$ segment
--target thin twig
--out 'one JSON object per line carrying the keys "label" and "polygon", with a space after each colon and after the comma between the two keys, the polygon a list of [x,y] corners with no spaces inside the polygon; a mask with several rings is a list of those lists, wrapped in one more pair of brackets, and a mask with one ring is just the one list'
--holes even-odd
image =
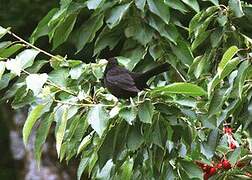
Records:
{"label": "thin twig", "polygon": [[8,29],[8,34],[12,35],[14,37],[19,40],[19,41],[24,43],[29,46],[37,50],[42,53],[43,53],[48,56],[52,58],[56,59],[60,61],[62,61],[63,58],[60,58],[45,51],[41,49],[26,41],[14,33],[9,30]]}
{"label": "thin twig", "polygon": [[[74,106],[89,107],[93,107],[98,105],[100,104],[90,104],[80,103],[65,102],[64,101],[56,100],[54,97],[53,99],[54,101],[61,104],[65,104]],[[114,103],[116,104],[110,105],[101,104],[100,105],[104,107],[113,107],[118,103]]]}

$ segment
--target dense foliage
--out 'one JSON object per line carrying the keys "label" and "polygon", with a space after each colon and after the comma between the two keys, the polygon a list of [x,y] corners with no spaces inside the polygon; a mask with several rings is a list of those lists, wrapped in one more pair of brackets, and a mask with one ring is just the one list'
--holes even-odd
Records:
{"label": "dense foliage", "polygon": [[[14,109],[30,106],[29,114],[23,128],[23,140],[26,145],[31,132],[36,123],[35,155],[39,165],[42,148],[50,128],[54,124],[57,155],[60,161],[80,157],[80,163],[77,174],[79,180],[84,171],[90,178],[119,179],[194,179],[222,179],[227,176],[229,179],[250,178],[252,171],[250,164],[252,145],[252,74],[251,57],[252,33],[252,6],[239,0],[220,1],[216,0],[180,0],[123,0],[119,1],[95,0],[82,1],[61,0],[59,8],[52,9],[39,23],[30,38],[30,43],[17,36],[8,28],[0,28],[0,37],[10,33],[17,41],[1,41],[0,46],[0,88],[5,94],[1,101],[10,101]],[[171,66],[170,71],[151,79],[151,89],[140,93],[138,97],[128,101],[115,99],[100,83],[106,63],[102,58],[109,55],[117,56],[121,64],[133,71],[143,71],[162,62],[168,62]],[[68,40],[76,46],[76,53],[92,51],[94,58],[77,60],[65,55],[53,55],[32,45],[42,36],[48,36],[54,50]],[[50,71],[44,71],[44,66],[50,66]]]}

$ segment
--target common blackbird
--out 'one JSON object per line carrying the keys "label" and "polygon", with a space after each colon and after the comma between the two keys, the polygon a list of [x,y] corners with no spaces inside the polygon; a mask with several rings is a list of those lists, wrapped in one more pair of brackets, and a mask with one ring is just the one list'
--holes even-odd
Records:
{"label": "common blackbird", "polygon": [[119,65],[117,59],[115,58],[109,58],[108,61],[104,74],[103,79],[101,79],[102,83],[103,86],[107,88],[109,92],[118,98],[125,99],[130,99],[128,98],[137,96],[138,92],[146,88],[148,88],[147,82],[150,78],[163,72],[168,71],[169,65],[168,63],[165,63],[151,69],[143,73],[130,72],[130,71]]}

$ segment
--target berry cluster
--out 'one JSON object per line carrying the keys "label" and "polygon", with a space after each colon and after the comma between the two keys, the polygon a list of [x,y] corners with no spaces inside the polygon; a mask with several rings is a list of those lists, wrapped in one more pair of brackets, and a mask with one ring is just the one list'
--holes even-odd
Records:
{"label": "berry cluster", "polygon": [[204,174],[204,180],[207,180],[212,176],[218,172],[216,171],[223,171],[231,169],[231,167],[232,167],[230,163],[227,159],[223,159],[218,163],[217,164],[213,162],[212,165],[210,165],[197,161],[196,162],[197,165],[203,170]]}
{"label": "berry cluster", "polygon": [[[241,162],[239,161],[232,167],[231,163],[225,158],[225,154],[224,157],[216,163],[213,161],[211,165],[198,161],[196,161],[196,164],[201,168],[204,173],[204,180],[208,180],[209,178],[217,173],[220,173],[236,167],[241,168],[245,167],[248,162]],[[231,151],[239,147],[239,143],[234,139],[232,131],[232,128],[228,127],[229,126],[224,126],[223,131],[225,136],[227,136],[228,141],[228,145]],[[248,177],[252,178],[252,174],[251,174],[248,172],[247,171],[244,175]]]}

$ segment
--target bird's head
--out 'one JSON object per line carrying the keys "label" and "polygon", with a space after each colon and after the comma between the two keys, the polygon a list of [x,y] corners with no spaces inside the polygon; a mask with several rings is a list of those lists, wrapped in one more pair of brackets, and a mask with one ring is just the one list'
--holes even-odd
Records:
{"label": "bird's head", "polygon": [[116,58],[115,57],[111,57],[113,58],[110,58],[107,60],[109,64],[114,65],[118,65],[118,62]]}

